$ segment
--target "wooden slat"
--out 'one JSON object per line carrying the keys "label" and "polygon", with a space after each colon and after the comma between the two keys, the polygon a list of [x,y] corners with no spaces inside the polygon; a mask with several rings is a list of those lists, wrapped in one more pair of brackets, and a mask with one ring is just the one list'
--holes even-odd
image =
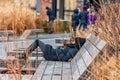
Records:
{"label": "wooden slat", "polygon": [[77,63],[79,71],[79,75],[75,76],[73,80],[77,80],[83,73],[86,69],[87,68],[83,59],[82,58],[78,60]]}
{"label": "wooden slat", "polygon": [[60,33],[56,34],[40,34],[39,37],[41,39],[48,39],[57,38],[61,38],[65,39],[66,38],[70,38],[72,34],[70,33],[62,34],[64,33]]}
{"label": "wooden slat", "polygon": [[31,79],[33,75],[23,75],[22,80],[31,80]]}
{"label": "wooden slat", "polygon": [[0,34],[12,34],[16,31],[8,30],[6,31],[2,30],[2,32],[0,29]]}
{"label": "wooden slat", "polygon": [[[8,42],[8,44],[6,44],[11,46],[8,46],[10,50],[9,51],[9,52],[16,51],[22,51],[29,47],[34,41],[35,40],[29,40],[25,41],[21,41],[13,42]],[[12,49],[11,50],[11,48],[12,48]]]}
{"label": "wooden slat", "polygon": [[36,71],[36,69],[31,67],[29,68],[23,68],[20,70],[25,71]]}
{"label": "wooden slat", "polygon": [[88,67],[92,61],[93,60],[91,56],[89,54],[87,50],[83,55],[82,57],[86,65],[86,67]]}
{"label": "wooden slat", "polygon": [[85,47],[88,52],[91,52],[95,47],[93,44],[87,41],[89,43],[86,44],[85,42],[85,45],[82,46]]}
{"label": "wooden slat", "polygon": [[18,80],[22,79],[22,75],[14,74],[0,74],[0,80]]}
{"label": "wooden slat", "polygon": [[61,80],[61,76],[56,76],[58,75],[54,76],[53,76],[52,80]]}
{"label": "wooden slat", "polygon": [[49,61],[45,71],[43,76],[42,79],[43,80],[51,80],[52,78],[53,71],[55,66],[55,61]]}
{"label": "wooden slat", "polygon": [[25,32],[21,35],[20,39],[27,39],[29,35],[30,35],[32,30],[25,30]]}
{"label": "wooden slat", "polygon": [[95,46],[101,51],[106,44],[107,43],[102,40],[100,40],[100,42]]}
{"label": "wooden slat", "polygon": [[89,42],[87,45],[83,45],[83,47],[86,47],[84,48],[88,51],[89,55],[94,59],[99,53],[101,51],[97,49],[96,46],[92,45],[93,44]]}
{"label": "wooden slat", "polygon": [[78,65],[77,64],[76,59],[74,59],[74,61],[73,59],[71,63],[72,71],[72,76],[73,80],[76,80],[79,75]]}
{"label": "wooden slat", "polygon": [[5,67],[0,67],[0,71],[4,71],[8,69]]}
{"label": "wooden slat", "polygon": [[71,62],[72,69],[72,73],[73,72],[77,70],[77,62],[75,57]]}
{"label": "wooden slat", "polygon": [[85,52],[86,51],[84,47],[81,47],[79,51],[77,53],[73,59],[76,59],[77,62]]}
{"label": "wooden slat", "polygon": [[91,57],[94,58],[101,52],[96,48],[94,48],[90,53]]}
{"label": "wooden slat", "polygon": [[42,77],[46,68],[48,61],[42,61],[38,67],[35,73],[32,78],[32,80],[41,80]]}
{"label": "wooden slat", "polygon": [[37,33],[44,32],[44,29],[31,29],[32,33]]}
{"label": "wooden slat", "polygon": [[100,40],[100,39],[94,35],[90,34],[86,37],[86,40],[88,40],[94,44],[95,46]]}
{"label": "wooden slat", "polygon": [[61,80],[62,72],[62,66],[63,66],[62,62],[56,62],[55,65],[53,73],[52,80]]}
{"label": "wooden slat", "polygon": [[[36,60],[37,57],[28,57],[28,60],[32,61]],[[44,60],[44,58],[42,57],[38,57],[39,62],[40,61]]]}
{"label": "wooden slat", "polygon": [[63,62],[63,67],[62,76],[62,80],[72,80],[72,74],[70,62]]}
{"label": "wooden slat", "polygon": [[5,47],[2,45],[0,47],[0,59],[5,59],[7,54],[6,53]]}

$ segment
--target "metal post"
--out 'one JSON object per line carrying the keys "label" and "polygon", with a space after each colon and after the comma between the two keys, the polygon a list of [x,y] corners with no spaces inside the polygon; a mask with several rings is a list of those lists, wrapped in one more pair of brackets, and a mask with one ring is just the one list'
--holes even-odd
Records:
{"label": "metal post", "polygon": [[36,14],[40,13],[40,0],[36,0]]}
{"label": "metal post", "polygon": [[59,12],[59,17],[60,19],[64,19],[64,0],[60,0],[59,5],[59,9],[60,7]]}
{"label": "metal post", "polygon": [[52,9],[54,13],[55,17],[56,16],[57,4],[57,0],[52,0]]}
{"label": "metal post", "polygon": [[[37,47],[36,54],[36,64],[35,68],[37,69],[38,65],[38,49]],[[36,37],[38,40],[38,33],[36,31]]]}

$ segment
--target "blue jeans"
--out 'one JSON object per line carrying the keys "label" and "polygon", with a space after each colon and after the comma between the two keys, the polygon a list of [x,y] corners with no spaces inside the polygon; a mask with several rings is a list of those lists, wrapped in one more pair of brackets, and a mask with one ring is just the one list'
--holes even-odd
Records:
{"label": "blue jeans", "polygon": [[57,57],[55,53],[55,49],[53,49],[51,45],[45,44],[41,41],[37,39],[38,40],[36,40],[28,47],[28,51],[30,54],[33,50],[34,52],[34,48],[35,49],[39,46],[41,50],[43,53],[43,57],[47,60],[57,60]]}
{"label": "blue jeans", "polygon": [[79,30],[83,25],[83,29],[84,31],[87,27],[87,23],[80,23],[80,25]]}

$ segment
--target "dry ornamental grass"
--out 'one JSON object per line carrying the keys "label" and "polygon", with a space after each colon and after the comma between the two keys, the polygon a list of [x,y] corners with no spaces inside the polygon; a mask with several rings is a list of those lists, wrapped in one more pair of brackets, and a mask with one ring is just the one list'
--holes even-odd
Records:
{"label": "dry ornamental grass", "polygon": [[[98,56],[96,59],[88,69],[86,74],[87,76],[87,73],[92,74],[87,77],[87,80],[120,80],[120,3],[112,3],[105,5],[101,4],[101,8],[99,10],[97,14],[97,18],[95,26],[99,29],[99,37],[107,42],[109,46],[113,47],[111,48],[105,47],[107,48],[103,50],[103,54]],[[81,80],[86,80],[86,77],[83,77],[79,80],[83,79]]]}
{"label": "dry ornamental grass", "polygon": [[32,11],[28,8],[27,7],[17,6],[9,4],[5,3],[7,4],[4,4],[4,6],[0,6],[0,18],[1,16],[0,21],[0,30],[15,30],[16,32],[21,34],[25,29],[35,28],[35,23],[33,11]]}

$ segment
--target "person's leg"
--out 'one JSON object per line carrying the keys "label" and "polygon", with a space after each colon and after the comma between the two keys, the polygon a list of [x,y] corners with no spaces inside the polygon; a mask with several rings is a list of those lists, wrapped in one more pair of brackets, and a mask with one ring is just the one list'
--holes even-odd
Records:
{"label": "person's leg", "polygon": [[33,51],[35,50],[33,49],[36,49],[38,45],[37,42],[38,40],[37,39],[27,48],[27,52],[30,53]]}
{"label": "person's leg", "polygon": [[22,56],[27,62],[28,56],[33,50],[34,52],[34,49],[36,49],[38,45],[37,44],[37,40],[35,40],[25,51],[24,55]]}
{"label": "person's leg", "polygon": [[[43,42],[38,39],[36,40],[28,47],[27,52],[28,53],[32,53],[31,52],[35,50],[33,49],[35,49],[39,46],[41,50],[43,53],[43,57],[47,60],[58,60],[58,57],[57,57],[55,49],[53,49],[51,45],[43,43]],[[27,58],[28,56],[27,57],[28,54],[27,55],[25,54],[26,57],[24,58]]]}
{"label": "person's leg", "polygon": [[73,26],[73,30],[74,34],[73,32],[74,35],[74,39],[76,36],[76,24],[74,24]]}
{"label": "person's leg", "polygon": [[40,48],[43,53],[43,57],[47,60],[58,60],[58,57],[57,57],[55,49],[54,50],[52,46],[48,44],[44,44],[42,41],[38,40],[37,39],[37,44]]}
{"label": "person's leg", "polygon": [[54,32],[53,21],[52,19],[50,22],[50,31],[51,33]]}
{"label": "person's leg", "polygon": [[76,29],[74,32],[74,39],[76,36]]}
{"label": "person's leg", "polygon": [[81,29],[82,25],[82,23],[80,23],[79,30]]}
{"label": "person's leg", "polygon": [[87,23],[83,23],[83,30],[84,32],[87,27]]}
{"label": "person's leg", "polygon": [[43,52],[44,52],[46,45],[46,44],[39,40],[37,40],[37,44],[41,50]]}
{"label": "person's leg", "polygon": [[81,23],[80,27],[83,31],[84,25],[84,23]]}

